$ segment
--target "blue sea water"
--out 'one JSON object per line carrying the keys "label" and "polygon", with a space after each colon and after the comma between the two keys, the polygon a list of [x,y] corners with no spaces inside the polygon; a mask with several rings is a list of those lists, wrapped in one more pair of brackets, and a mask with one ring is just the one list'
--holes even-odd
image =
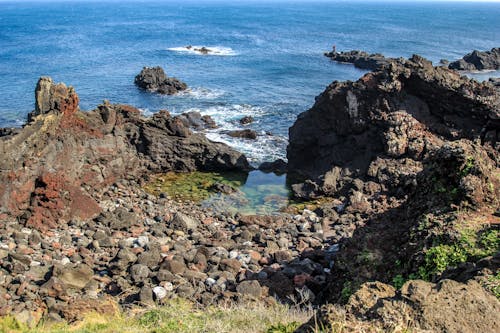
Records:
{"label": "blue sea water", "polygon": [[[291,2],[183,1],[16,2],[0,1],[0,126],[20,126],[34,103],[34,88],[38,77],[45,75],[74,86],[80,97],[82,109],[91,110],[105,99],[115,103],[127,103],[141,108],[147,114],[166,108],[174,114],[194,110],[213,116],[222,127],[207,134],[210,138],[229,143],[246,153],[255,162],[284,157],[288,129],[298,114],[312,106],[315,97],[333,80],[356,80],[363,72],[350,66],[329,61],[323,54],[335,44],[338,50],[360,49],[403,58],[418,53],[436,62],[443,58],[454,60],[475,49],[484,50],[500,46],[500,3],[406,2],[313,1]],[[192,88],[189,92],[176,96],[159,96],[138,90],[133,83],[134,77],[143,67],[161,65],[169,75],[180,78]],[[252,115],[256,121],[249,126],[262,134],[256,142],[228,138],[221,130],[241,128],[237,120],[245,115]],[[222,54],[205,56],[186,52],[181,48],[187,45],[198,45],[218,49]]]}

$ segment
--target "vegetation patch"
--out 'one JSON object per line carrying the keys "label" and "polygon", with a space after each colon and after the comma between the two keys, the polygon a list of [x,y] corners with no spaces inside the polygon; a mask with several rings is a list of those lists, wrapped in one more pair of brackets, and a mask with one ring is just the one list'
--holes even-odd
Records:
{"label": "vegetation patch", "polygon": [[109,333],[121,332],[128,333],[173,333],[218,332],[222,333],[239,332],[292,332],[314,314],[311,310],[300,310],[279,304],[270,305],[256,304],[248,304],[224,306],[215,306],[202,309],[197,308],[194,304],[184,300],[177,299],[171,301],[166,305],[134,315],[128,315],[122,314],[117,317],[107,317],[96,313],[88,315],[80,322],[73,324],[61,323],[53,324],[43,323],[33,329],[21,324],[11,317],[0,318],[0,332],[17,333],[92,333],[96,332]]}
{"label": "vegetation patch", "polygon": [[455,267],[461,263],[469,261],[476,261],[482,258],[495,254],[500,248],[499,230],[491,228],[476,233],[471,230],[463,230],[459,239],[455,242],[447,244],[437,244],[429,249],[425,252],[424,263],[418,270],[418,276],[423,279],[429,281],[432,277],[441,273],[450,267]]}
{"label": "vegetation patch", "polygon": [[150,193],[155,195],[159,195],[163,193],[175,199],[188,200],[198,202],[209,198],[212,194],[216,193],[215,184],[223,184],[235,189],[242,186],[246,180],[247,174],[243,173],[229,172],[225,173],[213,172],[197,172],[182,173],[170,172],[163,174],[156,175],[153,181],[149,183],[145,186],[145,190]]}
{"label": "vegetation patch", "polygon": [[500,300],[500,271],[499,271],[494,275],[488,276],[486,280],[483,282],[483,286],[493,294],[496,298]]}

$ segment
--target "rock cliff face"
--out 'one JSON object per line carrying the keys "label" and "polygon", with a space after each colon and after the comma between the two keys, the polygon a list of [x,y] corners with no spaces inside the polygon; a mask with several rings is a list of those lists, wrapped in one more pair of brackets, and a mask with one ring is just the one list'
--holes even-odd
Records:
{"label": "rock cliff face", "polygon": [[451,70],[433,66],[430,62],[418,56],[405,61],[395,62],[381,70],[367,74],[355,82],[334,82],[318,97],[314,106],[308,111],[300,115],[289,131],[290,141],[288,148],[289,170],[299,174],[312,181],[300,186],[295,186],[296,194],[306,196],[314,193],[332,195],[353,184],[355,179],[376,181],[385,189],[394,189],[411,183],[415,175],[422,170],[422,161],[445,142],[463,139],[479,142],[495,151],[497,147],[500,113],[500,94],[492,84],[486,83],[482,84],[466,78]]}
{"label": "rock cliff face", "polygon": [[[482,83],[469,79],[450,69],[432,66],[430,62],[417,55],[408,60],[396,61],[364,76],[356,82],[334,82],[317,98],[314,106],[299,116],[289,132],[288,163],[289,172],[299,174],[306,181],[291,186],[297,197],[308,199],[322,196],[330,199],[317,210],[324,219],[324,236],[337,244],[328,286],[319,298],[332,303],[337,303],[368,281],[379,281],[394,284],[417,278],[437,282],[449,277],[464,284],[474,280],[486,286],[499,270],[498,211],[500,192],[499,161],[500,93],[494,82]],[[408,315],[419,328],[441,332],[458,330],[426,312],[431,307],[424,302],[408,308]],[[390,297],[380,303],[368,305],[368,300],[361,302],[373,310],[358,317],[363,320],[370,319],[383,324],[389,321],[385,316],[397,311],[389,305],[397,299]],[[466,305],[453,301],[439,309],[439,313],[448,313],[450,318],[461,317]],[[462,331],[475,332],[482,323],[477,317]],[[484,234],[496,239],[487,250],[482,248]],[[471,313],[480,313],[484,308],[471,305],[466,308]],[[454,288],[466,290],[471,285],[458,284]],[[494,307],[498,307],[498,301],[489,298]]]}
{"label": "rock cliff face", "polygon": [[141,88],[145,89],[151,92],[157,92],[161,94],[165,94],[170,95],[175,94],[180,91],[187,89],[187,85],[179,80],[175,78],[167,77],[164,71],[161,67],[157,66],[158,67],[144,67],[140,73],[135,77],[135,84]]}
{"label": "rock cliff face", "polygon": [[30,122],[17,134],[0,137],[0,151],[3,158],[0,162],[0,216],[18,217],[29,225],[42,229],[54,227],[57,223],[77,218],[84,219],[95,215],[101,210],[90,194],[121,178],[139,177],[151,172],[207,170],[244,170],[250,168],[244,156],[223,144],[211,142],[202,135],[192,133],[182,117],[172,117],[167,111],[162,111],[149,118],[142,117],[139,110],[131,106],[103,104],[91,112],[81,112],[78,108],[78,96],[71,87],[67,88],[64,84],[54,84],[50,78],[41,78],[36,87],[36,110],[29,115]]}
{"label": "rock cliff face", "polygon": [[448,65],[450,69],[470,71],[481,70],[495,70],[500,69],[500,48],[493,48],[489,51],[484,51],[484,52],[476,50],[466,55],[461,59],[453,62]]}

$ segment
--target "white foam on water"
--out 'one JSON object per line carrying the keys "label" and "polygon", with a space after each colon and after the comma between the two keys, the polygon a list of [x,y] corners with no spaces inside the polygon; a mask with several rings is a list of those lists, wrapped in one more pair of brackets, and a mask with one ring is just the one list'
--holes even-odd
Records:
{"label": "white foam on water", "polygon": [[185,97],[196,99],[201,99],[210,100],[219,98],[225,95],[226,93],[225,91],[218,89],[211,89],[200,87],[196,87],[192,88],[189,88],[176,94],[178,95],[176,96]]}
{"label": "white foam on water", "polygon": [[225,105],[215,106],[204,109],[195,108],[191,108],[183,112],[197,111],[204,115],[208,115],[212,117],[218,125],[220,129],[226,130],[230,130],[241,129],[241,125],[239,125],[238,120],[245,116],[251,116],[255,118],[265,114],[265,110],[261,107],[244,104],[234,104],[230,105]]}
{"label": "white foam on water", "polygon": [[260,133],[256,140],[237,138],[233,138],[220,131],[212,131],[204,133],[210,140],[224,143],[245,154],[252,165],[256,167],[263,162],[268,161],[273,161],[279,158],[286,160],[286,147],[288,142],[286,137],[267,135]]}
{"label": "white foam on water", "polygon": [[[192,108],[182,111],[186,112],[196,111],[203,115],[208,115],[212,117],[216,123],[218,127],[214,129],[207,129],[203,131],[207,138],[213,141],[224,143],[245,154],[252,165],[256,167],[261,163],[265,161],[273,161],[279,158],[286,160],[286,148],[288,141],[285,136],[272,135],[268,134],[261,130],[258,130],[258,125],[254,127],[240,125],[239,120],[245,116],[251,116],[257,121],[252,125],[257,125],[259,117],[266,115],[266,110],[261,107],[244,104],[234,104],[222,106],[214,106],[204,109],[196,108]],[[241,130],[247,128],[251,128],[257,131],[258,136],[256,140],[229,137],[226,132],[233,130]]]}
{"label": "white foam on water", "polygon": [[[239,54],[229,47],[215,46],[200,46],[190,45],[192,46],[172,47],[167,49],[170,51],[199,55],[214,56],[235,56]],[[210,51],[205,54],[199,50],[204,47]]]}
{"label": "white foam on water", "polygon": [[150,109],[148,108],[139,108],[139,110],[142,114],[143,115],[146,117],[150,117],[154,115],[154,112],[150,111]]}

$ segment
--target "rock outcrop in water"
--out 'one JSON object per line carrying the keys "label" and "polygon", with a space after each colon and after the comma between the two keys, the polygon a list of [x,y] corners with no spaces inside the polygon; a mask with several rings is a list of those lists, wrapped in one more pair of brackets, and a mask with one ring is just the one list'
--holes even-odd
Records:
{"label": "rock outcrop in water", "polygon": [[353,64],[356,67],[361,69],[376,70],[382,69],[384,67],[397,60],[398,59],[387,58],[381,54],[370,54],[366,52],[357,50],[351,50],[353,51],[340,52],[332,51],[324,54],[328,57],[334,61]]}
{"label": "rock outcrop in water", "polygon": [[157,92],[163,94],[171,95],[187,89],[187,84],[175,78],[168,77],[160,66],[155,67],[144,67],[140,73],[135,77],[135,84],[139,87],[143,89],[147,90],[151,92]]}
{"label": "rock outcrop in water", "polygon": [[92,112],[81,112],[78,108],[78,96],[71,87],[67,88],[64,84],[54,84],[50,78],[41,78],[36,88],[36,109],[29,117],[30,121],[19,134],[0,137],[0,150],[2,157],[0,164],[0,213],[2,217],[18,217],[29,225],[44,230],[54,227],[59,223],[77,218],[83,219],[91,217],[101,211],[98,204],[89,194],[122,178],[138,177],[150,172],[209,170],[242,170],[250,169],[246,157],[223,144],[211,142],[202,135],[192,133],[183,117],[172,117],[167,111],[162,111],[149,118],[142,117],[138,109],[130,106],[105,103]]}
{"label": "rock outcrop in water", "polygon": [[468,71],[487,70],[496,70],[500,69],[500,48],[493,48],[489,51],[480,51],[476,50],[466,55],[461,59],[450,63],[447,68],[458,70]]}

